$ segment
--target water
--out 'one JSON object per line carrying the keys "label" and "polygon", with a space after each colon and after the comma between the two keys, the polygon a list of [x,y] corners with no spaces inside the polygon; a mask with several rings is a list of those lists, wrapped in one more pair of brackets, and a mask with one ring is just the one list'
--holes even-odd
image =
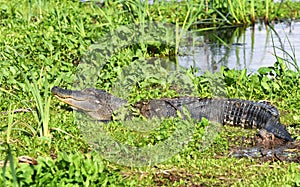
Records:
{"label": "water", "polygon": [[[286,55],[288,54],[295,55],[295,59],[300,66],[300,22],[293,22],[291,23],[279,23],[274,25],[275,30],[278,34],[278,36],[269,28],[267,28],[263,25],[257,24],[254,29],[249,27],[246,31],[240,28],[203,33],[198,35],[198,40],[202,40],[204,42],[199,45],[181,47],[181,51],[188,55],[179,56],[178,61],[179,65],[188,68],[192,66],[200,69],[201,72],[208,71],[214,72],[219,70],[222,65],[226,66],[232,69],[240,69],[247,68],[249,72],[255,72],[261,67],[273,66],[276,61],[274,46],[275,46],[276,55],[290,61],[294,60]],[[218,45],[221,41],[215,37],[216,35],[228,44],[229,44],[227,48],[224,44]],[[287,52],[288,53],[283,52],[283,50]]]}

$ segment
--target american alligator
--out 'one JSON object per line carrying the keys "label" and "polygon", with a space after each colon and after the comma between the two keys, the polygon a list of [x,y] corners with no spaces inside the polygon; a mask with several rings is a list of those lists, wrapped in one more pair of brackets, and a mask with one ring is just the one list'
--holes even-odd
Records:
{"label": "american alligator", "polygon": [[[226,125],[240,126],[244,128],[249,128],[264,129],[273,134],[277,137],[289,141],[293,141],[293,139],[286,129],[284,125],[280,123],[280,117],[277,108],[264,101],[258,102],[246,100],[222,98],[203,98],[184,96],[183,97],[156,99],[137,103],[133,106],[140,111],[140,114],[148,118],[157,117],[174,117],[178,116],[178,111],[184,113],[184,107],[192,119],[200,120],[204,117],[211,121],[214,121]],[[59,87],[53,87],[52,92],[58,99],[70,105],[74,109],[85,113],[97,120],[106,121],[112,120],[113,113],[117,111],[123,106],[126,105],[127,101],[123,99],[113,96],[113,95],[102,90],[98,90],[93,88],[89,88],[82,91],[63,89]]]}

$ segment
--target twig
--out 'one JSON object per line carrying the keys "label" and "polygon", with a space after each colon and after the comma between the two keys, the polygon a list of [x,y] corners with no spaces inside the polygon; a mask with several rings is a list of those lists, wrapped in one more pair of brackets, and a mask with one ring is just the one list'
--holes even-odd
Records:
{"label": "twig", "polygon": [[13,113],[28,112],[32,112],[32,109],[30,108],[24,108],[26,109],[20,108],[22,109],[18,109],[11,111],[4,111],[0,113],[1,114],[8,115],[9,113]]}

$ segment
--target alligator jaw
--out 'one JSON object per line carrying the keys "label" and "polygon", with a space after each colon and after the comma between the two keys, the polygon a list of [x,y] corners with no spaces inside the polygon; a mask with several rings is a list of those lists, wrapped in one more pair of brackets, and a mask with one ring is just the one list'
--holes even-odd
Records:
{"label": "alligator jaw", "polygon": [[94,119],[102,121],[107,121],[111,120],[114,112],[122,107],[127,101],[120,98],[115,97],[112,95],[102,90],[97,90],[93,88],[89,88],[82,91],[75,90],[71,90],[63,89],[59,87],[53,87],[51,91],[59,100],[70,105],[73,109],[79,111],[83,112],[87,114]]}
{"label": "alligator jaw", "polygon": [[97,99],[94,95],[80,91],[74,91],[60,88],[55,86],[56,87],[53,87],[51,91],[54,95],[57,98],[61,101],[70,105],[73,109],[77,110],[88,111],[97,111],[99,103],[97,103]]}

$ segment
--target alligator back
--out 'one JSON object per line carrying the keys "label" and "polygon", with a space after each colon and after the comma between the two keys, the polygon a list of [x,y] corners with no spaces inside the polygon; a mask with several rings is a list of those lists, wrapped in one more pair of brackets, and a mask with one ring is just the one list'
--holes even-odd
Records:
{"label": "alligator back", "polygon": [[185,97],[177,97],[179,98],[163,99],[153,100],[146,102],[142,102],[137,105],[142,115],[146,117],[177,117],[177,111],[183,112],[183,108],[186,108],[190,115],[193,119],[200,120],[204,117],[211,121],[217,122],[226,125],[240,126],[244,128],[266,129],[277,137],[285,139],[289,141],[293,140],[285,128],[285,126],[280,123],[280,117],[277,108],[264,101],[262,102],[257,102],[246,100],[219,98],[207,98]]}

